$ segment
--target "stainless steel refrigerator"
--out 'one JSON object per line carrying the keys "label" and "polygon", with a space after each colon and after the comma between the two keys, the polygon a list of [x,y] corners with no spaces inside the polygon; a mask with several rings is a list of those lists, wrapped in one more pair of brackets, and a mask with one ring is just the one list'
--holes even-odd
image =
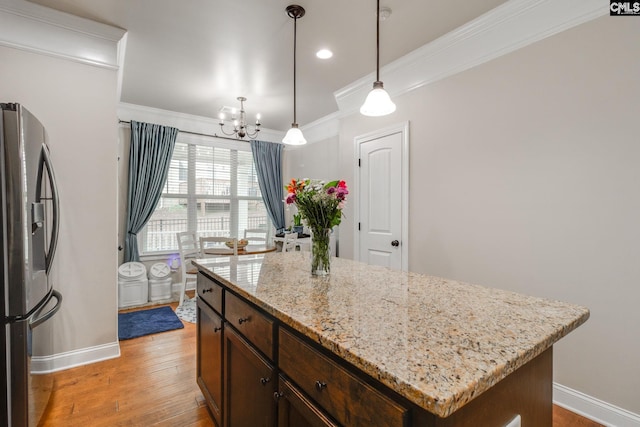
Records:
{"label": "stainless steel refrigerator", "polygon": [[36,375],[31,372],[31,359],[34,349],[51,349],[52,332],[50,318],[61,308],[62,296],[54,288],[49,277],[57,246],[59,223],[59,200],[44,127],[27,109],[17,103],[2,103],[0,123],[0,214],[2,302],[0,310],[3,321],[2,335],[1,368],[3,373],[0,403],[0,426],[20,427],[37,425],[49,400],[52,389],[51,375]]}

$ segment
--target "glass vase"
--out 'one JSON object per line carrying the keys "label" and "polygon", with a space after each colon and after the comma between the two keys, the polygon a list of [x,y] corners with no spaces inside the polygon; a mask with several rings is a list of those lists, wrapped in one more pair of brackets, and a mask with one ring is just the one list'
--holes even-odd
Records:
{"label": "glass vase", "polygon": [[315,276],[327,276],[330,272],[330,262],[331,258],[330,245],[330,237],[331,229],[318,229],[316,230],[312,230],[311,259],[311,273]]}

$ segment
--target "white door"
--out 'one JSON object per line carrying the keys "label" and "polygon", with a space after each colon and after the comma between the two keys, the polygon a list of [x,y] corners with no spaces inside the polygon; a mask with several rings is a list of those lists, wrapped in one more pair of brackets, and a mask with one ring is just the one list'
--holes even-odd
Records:
{"label": "white door", "polygon": [[401,270],[407,270],[407,247],[405,210],[407,190],[407,165],[403,164],[406,160],[406,141],[407,125],[403,127],[386,130],[364,137],[356,138],[359,162],[358,173],[359,190],[357,231],[357,257],[360,261],[375,265],[379,265]]}

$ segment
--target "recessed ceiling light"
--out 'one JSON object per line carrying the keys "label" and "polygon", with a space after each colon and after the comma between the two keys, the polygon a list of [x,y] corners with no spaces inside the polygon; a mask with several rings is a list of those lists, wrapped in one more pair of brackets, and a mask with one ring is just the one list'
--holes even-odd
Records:
{"label": "recessed ceiling light", "polygon": [[330,50],[326,49],[320,49],[316,54],[317,57],[321,59],[327,59],[332,57],[333,55],[333,54]]}

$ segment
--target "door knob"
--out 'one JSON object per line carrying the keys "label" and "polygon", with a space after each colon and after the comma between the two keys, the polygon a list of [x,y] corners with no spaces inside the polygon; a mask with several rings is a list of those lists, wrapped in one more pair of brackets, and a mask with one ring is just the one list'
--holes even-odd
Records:
{"label": "door knob", "polygon": [[400,243],[399,242],[398,240],[393,240],[391,243],[392,246],[394,247],[398,247]]}

